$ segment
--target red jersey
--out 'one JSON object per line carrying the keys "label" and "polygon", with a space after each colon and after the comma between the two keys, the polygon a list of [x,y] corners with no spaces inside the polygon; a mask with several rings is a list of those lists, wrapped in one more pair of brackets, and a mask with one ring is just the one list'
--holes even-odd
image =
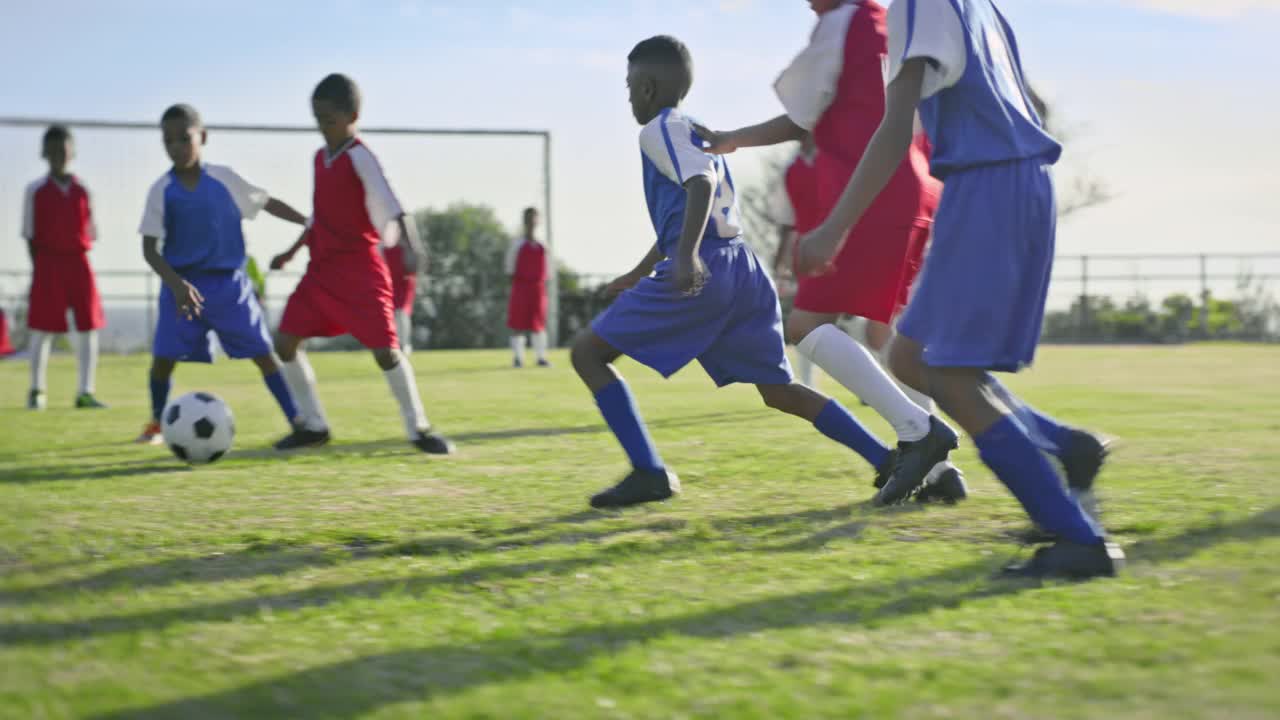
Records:
{"label": "red jersey", "polygon": [[513,278],[508,307],[508,328],[517,331],[541,332],[545,329],[548,307],[546,288],[548,269],[546,246],[532,239],[524,239],[512,244],[506,259],[506,271]]}
{"label": "red jersey", "polygon": [[64,186],[49,175],[30,184],[26,190],[24,206],[23,236],[33,243],[36,255],[66,255],[83,254],[91,248],[95,235],[88,191],[73,175]]}
{"label": "red jersey", "polygon": [[313,198],[313,212],[306,241],[313,261],[322,261],[347,253],[358,251],[366,253],[380,244],[382,235],[390,224],[404,212],[389,185],[376,158],[358,138],[353,138],[332,156],[325,147],[316,152],[314,163],[315,182]]}
{"label": "red jersey", "polygon": [[825,220],[824,210],[817,189],[817,178],[813,159],[799,153],[786,170],[784,178],[785,190],[792,213],[793,227],[796,233],[803,234],[813,230]]}

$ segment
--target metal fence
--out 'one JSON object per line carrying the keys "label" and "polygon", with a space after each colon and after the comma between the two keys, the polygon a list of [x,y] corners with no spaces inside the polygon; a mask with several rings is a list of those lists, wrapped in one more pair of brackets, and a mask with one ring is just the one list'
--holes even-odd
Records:
{"label": "metal fence", "polygon": [[[1092,314],[1108,301],[1120,305],[1136,297],[1145,297],[1157,309],[1166,297],[1178,294],[1189,296],[1194,302],[1192,325],[1199,324],[1203,332],[1192,336],[1209,336],[1209,299],[1236,300],[1244,287],[1256,296],[1270,297],[1280,283],[1280,253],[1203,254],[1101,254],[1061,256],[1056,261],[1050,296],[1050,309],[1059,319],[1056,340],[1082,340],[1115,339],[1100,336]],[[102,337],[103,348],[118,352],[147,351],[154,326],[160,281],[153,273],[141,270],[107,270],[97,271],[109,324]],[[554,316],[563,327],[562,341],[566,342],[609,302],[599,290],[612,275],[588,274],[576,275],[578,289],[554,294]],[[29,271],[24,269],[0,269],[0,304],[10,316],[16,344],[25,342],[25,323],[18,321],[24,317]],[[273,322],[277,321],[288,295],[300,274],[295,272],[275,272],[269,277],[265,306]],[[503,338],[503,317],[496,313],[487,338]],[[485,290],[487,300],[503,300],[505,289]],[[429,336],[430,322],[422,321],[420,343]],[[1063,315],[1069,313],[1069,327],[1062,331]],[[1271,326],[1270,336],[1280,335],[1280,327]],[[502,302],[490,302],[491,306],[502,307]]]}

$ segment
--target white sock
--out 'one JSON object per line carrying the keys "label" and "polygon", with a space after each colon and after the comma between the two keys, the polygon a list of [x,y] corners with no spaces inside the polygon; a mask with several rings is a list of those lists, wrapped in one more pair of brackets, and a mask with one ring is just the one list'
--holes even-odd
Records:
{"label": "white sock", "polygon": [[796,354],[794,365],[797,377],[801,383],[809,387],[814,387],[813,371],[814,365],[812,361],[802,353],[798,352]]}
{"label": "white sock", "polygon": [[532,344],[536,357],[537,361],[547,361],[547,348],[548,340],[546,331],[532,332]]}
{"label": "white sock", "polygon": [[50,334],[39,331],[32,330],[29,333],[30,341],[29,347],[31,364],[30,368],[31,380],[31,389],[44,392],[47,386],[47,372],[48,362],[52,346],[52,338]]}
{"label": "white sock", "polygon": [[925,437],[929,430],[929,414],[907,397],[866,348],[832,324],[824,324],[813,331],[797,345],[799,351],[874,409],[891,424],[901,441],[914,441]]}
{"label": "white sock", "polygon": [[79,394],[93,393],[95,389],[95,379],[99,353],[98,331],[94,330],[79,333],[77,348],[78,352]]}
{"label": "white sock", "polygon": [[935,401],[929,396],[919,391],[898,379],[891,371],[889,361],[888,352],[892,345],[891,341],[879,350],[874,352],[878,360],[887,373],[895,380],[905,395],[928,413],[935,414]]}
{"label": "white sock", "polygon": [[399,337],[400,347],[403,354],[407,355],[411,354],[413,347],[412,331],[413,331],[411,314],[402,309],[395,310],[395,318],[397,333]]}
{"label": "white sock", "polygon": [[523,364],[526,339],[523,333],[518,333],[511,336],[511,344],[513,352],[513,357],[516,363]]}
{"label": "white sock", "polygon": [[328,423],[316,390],[316,377],[305,352],[298,350],[294,360],[281,363],[281,370],[300,414],[303,428],[314,431],[328,430]]}
{"label": "white sock", "polygon": [[419,395],[414,375],[407,358],[403,358],[396,366],[383,372],[393,394],[399,405],[407,436],[410,441],[416,439],[419,433],[427,430],[430,426]]}

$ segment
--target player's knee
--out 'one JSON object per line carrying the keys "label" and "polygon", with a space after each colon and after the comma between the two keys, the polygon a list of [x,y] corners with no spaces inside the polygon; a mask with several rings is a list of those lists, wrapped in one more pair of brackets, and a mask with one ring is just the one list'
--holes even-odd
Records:
{"label": "player's knee", "polygon": [[256,364],[264,376],[273,374],[280,369],[273,355],[269,353],[253,359]]}
{"label": "player's knee", "polygon": [[591,340],[591,335],[589,331],[578,335],[573,344],[570,353],[571,364],[581,376],[585,369],[598,367],[602,362]]}
{"label": "player's knee", "polygon": [[763,401],[767,407],[788,413],[795,403],[795,393],[792,385],[756,385],[757,389]]}
{"label": "player's knee", "polygon": [[299,343],[293,336],[283,335],[278,335],[275,340],[274,347],[276,355],[284,362],[291,362],[295,360]]}
{"label": "player's knee", "polygon": [[151,379],[161,381],[168,380],[171,376],[176,363],[168,358],[154,357],[150,370],[150,375]]}
{"label": "player's knee", "polygon": [[400,362],[402,358],[398,349],[394,348],[379,348],[372,351],[373,356],[380,369],[386,371],[395,368]]}
{"label": "player's knee", "polygon": [[823,323],[818,322],[804,314],[794,312],[787,318],[784,328],[786,343],[797,346],[811,333]]}

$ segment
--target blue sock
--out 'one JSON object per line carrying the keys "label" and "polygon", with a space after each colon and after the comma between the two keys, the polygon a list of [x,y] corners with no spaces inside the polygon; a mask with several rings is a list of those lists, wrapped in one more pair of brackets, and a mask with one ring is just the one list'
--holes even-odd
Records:
{"label": "blue sock", "polygon": [[286,382],[281,372],[277,370],[269,375],[264,375],[264,381],[286,417],[287,422],[291,425],[298,419],[299,414]]}
{"label": "blue sock", "polygon": [[833,398],[823,408],[813,423],[818,430],[829,438],[846,446],[865,459],[874,467],[878,469],[889,457],[890,449],[869,433],[849,411]]}
{"label": "blue sock", "polygon": [[638,470],[662,470],[664,466],[651,438],[639,415],[632,396],[625,382],[619,379],[603,388],[595,394],[595,400],[607,424],[622,446],[634,468]]}
{"label": "blue sock", "polygon": [[985,382],[1009,408],[1033,440],[1044,451],[1059,457],[1066,449],[1071,437],[1070,428],[1043,414],[1021,400],[992,375],[987,373]]}
{"label": "blue sock", "polygon": [[1038,525],[1067,541],[1083,544],[1096,544],[1102,542],[1104,533],[1067,493],[1066,488],[1044,455],[1014,417],[1006,416],[974,439],[982,460],[1011,491]]}
{"label": "blue sock", "polygon": [[153,419],[159,421],[166,405],[168,396],[171,389],[171,380],[158,380],[149,377],[149,382]]}

